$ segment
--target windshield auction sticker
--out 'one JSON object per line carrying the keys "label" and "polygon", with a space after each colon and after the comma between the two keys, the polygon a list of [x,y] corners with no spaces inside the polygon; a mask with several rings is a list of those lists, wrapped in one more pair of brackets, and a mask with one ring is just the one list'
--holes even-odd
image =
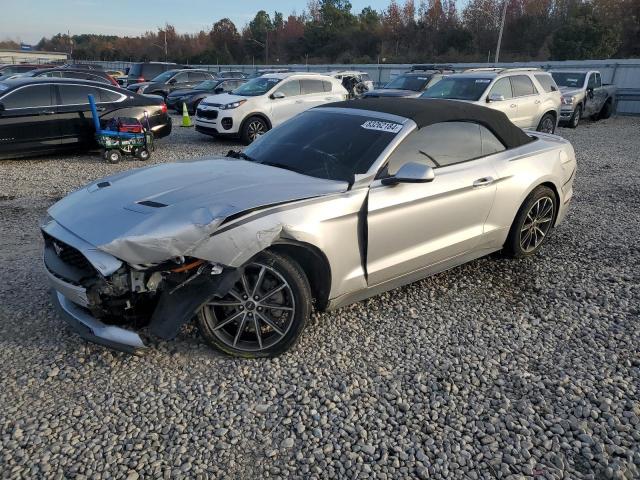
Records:
{"label": "windshield auction sticker", "polygon": [[360,126],[363,128],[370,130],[385,131],[383,132],[398,133],[402,129],[402,125],[397,123],[378,121],[373,120],[369,120]]}

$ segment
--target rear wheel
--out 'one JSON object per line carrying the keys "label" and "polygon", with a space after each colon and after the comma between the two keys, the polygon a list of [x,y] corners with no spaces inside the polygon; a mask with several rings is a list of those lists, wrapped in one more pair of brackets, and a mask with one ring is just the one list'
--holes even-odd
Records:
{"label": "rear wheel", "polygon": [[613,109],[612,101],[611,100],[607,100],[603,106],[600,112],[599,111],[598,119],[607,119],[611,117]]}
{"label": "rear wheel", "polygon": [[267,132],[269,129],[268,125],[265,120],[257,116],[253,116],[246,120],[243,125],[241,131],[241,140],[246,146],[254,141],[260,136]]}
{"label": "rear wheel", "polygon": [[311,310],[311,293],[308,281],[304,273],[297,263],[288,257],[267,252],[263,252],[247,263],[242,269],[241,277],[225,297],[212,299],[201,308],[197,315],[198,327],[205,340],[213,346],[231,355],[246,357],[271,357],[279,355],[290,348],[295,342],[303,329]]}
{"label": "rear wheel", "polygon": [[580,121],[582,113],[582,105],[578,105],[575,109],[572,116],[569,121],[569,125],[567,125],[571,128],[576,128],[578,125]]}
{"label": "rear wheel", "polygon": [[553,134],[555,131],[556,123],[554,115],[550,113],[547,113],[543,115],[536,130],[540,132]]}
{"label": "rear wheel", "polygon": [[110,150],[107,150],[105,154],[105,158],[108,163],[115,164],[119,163],[121,159],[121,154],[118,150],[114,149]]}
{"label": "rear wheel", "polygon": [[146,148],[142,147],[136,149],[135,154],[135,155],[139,160],[143,161],[147,161],[150,157],[150,153]]}
{"label": "rear wheel", "polygon": [[529,256],[537,253],[546,239],[552,227],[557,208],[555,193],[547,186],[539,186],[527,197],[519,210],[513,223],[505,245],[506,253],[515,258]]}

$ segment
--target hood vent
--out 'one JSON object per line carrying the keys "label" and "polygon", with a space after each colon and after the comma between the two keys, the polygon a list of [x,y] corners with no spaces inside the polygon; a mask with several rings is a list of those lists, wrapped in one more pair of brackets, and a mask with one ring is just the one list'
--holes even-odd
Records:
{"label": "hood vent", "polygon": [[166,207],[169,205],[163,203],[150,200],[143,200],[145,201],[135,202],[141,205],[146,206],[154,208],[161,208]]}

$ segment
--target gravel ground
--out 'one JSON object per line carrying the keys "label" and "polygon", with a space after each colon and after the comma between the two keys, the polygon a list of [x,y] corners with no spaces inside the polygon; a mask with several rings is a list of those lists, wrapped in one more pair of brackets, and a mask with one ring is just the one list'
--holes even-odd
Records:
{"label": "gravel ground", "polygon": [[[99,176],[140,164],[129,160],[115,167],[89,155],[0,163],[0,272],[0,473],[4,478],[282,478],[395,478],[484,479],[503,478],[590,479],[640,477],[640,335],[639,320],[640,248],[640,118],[616,118],[558,131],[573,142],[580,162],[575,197],[568,217],[536,258],[514,261],[492,256],[329,314],[316,314],[294,350],[276,359],[249,361],[222,357],[202,344],[193,328],[186,328],[175,342],[167,342],[138,358],[85,343],[67,328],[51,307],[43,275],[37,222],[53,199]],[[234,144],[214,142],[190,130],[176,128],[170,138],[161,141],[152,163],[227,151]]]}

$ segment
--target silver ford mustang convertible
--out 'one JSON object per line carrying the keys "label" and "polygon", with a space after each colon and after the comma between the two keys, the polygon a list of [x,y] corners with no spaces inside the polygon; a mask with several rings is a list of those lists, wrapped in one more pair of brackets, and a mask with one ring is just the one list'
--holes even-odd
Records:
{"label": "silver ford mustang convertible", "polygon": [[122,173],[91,183],[52,206],[42,225],[45,265],[56,303],[65,319],[86,339],[131,353],[144,348],[155,338],[174,338],[183,325],[194,318],[205,341],[229,354],[249,357],[274,356],[293,346],[313,308],[334,309],[500,250],[516,258],[535,254],[568,211],[576,169],[574,150],[567,141],[549,134],[522,132],[499,111],[455,101],[383,98],[334,103],[308,110],[259,138],[242,153],[231,151],[226,157],[154,166]]}

